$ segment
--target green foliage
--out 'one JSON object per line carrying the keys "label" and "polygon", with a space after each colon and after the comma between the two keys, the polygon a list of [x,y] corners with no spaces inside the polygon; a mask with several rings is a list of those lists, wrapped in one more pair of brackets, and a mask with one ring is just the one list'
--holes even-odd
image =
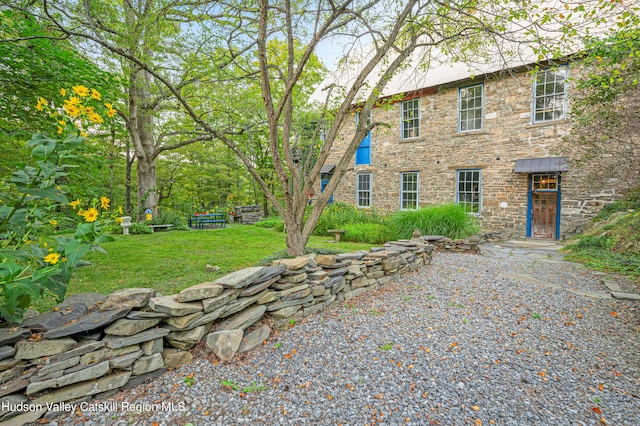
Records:
{"label": "green foliage", "polygon": [[465,238],[479,231],[479,226],[476,222],[475,218],[465,212],[463,207],[455,204],[445,204],[443,205],[413,210],[400,211],[392,215],[390,219],[390,224],[395,239],[409,239],[416,228],[424,235],[442,235],[454,239]]}
{"label": "green foliage", "polygon": [[264,391],[268,389],[263,383],[256,384],[254,381],[252,384],[243,388],[242,391],[244,393],[258,393],[262,391]]}
{"label": "green foliage", "polygon": [[281,226],[280,225],[284,226],[283,225],[283,221],[279,218],[269,218],[256,223],[254,225],[258,227],[265,228],[275,229]]}
{"label": "green foliage", "polygon": [[388,343],[379,347],[379,349],[384,351],[388,351],[394,347],[396,345],[392,342],[391,342],[389,343]]}
{"label": "green foliage", "polygon": [[129,229],[130,234],[136,235],[151,234],[153,233],[153,230],[146,223],[142,222],[138,222],[136,223],[132,223]]}
{"label": "green foliage", "polygon": [[347,241],[376,244],[382,244],[393,239],[392,231],[388,225],[379,223],[352,223],[341,226],[346,232],[341,238]]}
{"label": "green foliage", "polygon": [[240,389],[240,388],[237,382],[232,380],[223,380],[220,382],[221,386],[222,386],[226,388],[236,390],[236,391]]}
{"label": "green foliage", "polygon": [[623,199],[606,205],[598,214],[594,219],[594,222],[605,221],[609,219],[614,213],[619,212],[626,212],[632,210],[640,211],[640,191],[636,190],[636,191],[631,192]]}
{"label": "green foliage", "polygon": [[335,203],[326,207],[323,211],[314,230],[314,235],[330,235],[327,231],[330,229],[342,229],[345,225],[352,224],[363,224],[367,223],[374,224],[385,224],[385,218],[378,214],[373,210],[365,209],[359,209],[354,206],[344,203]]}
{"label": "green foliage", "polygon": [[153,223],[155,225],[160,225],[171,224],[177,228],[186,225],[186,220],[183,214],[173,209],[168,208],[164,208],[160,210],[158,215],[154,218]]}
{"label": "green foliage", "polygon": [[[270,255],[259,260],[256,264],[260,266],[267,265],[271,263],[275,260],[280,259],[292,258],[293,256],[289,255],[286,249],[282,249],[284,250],[279,250]],[[307,255],[309,254],[316,253],[314,254],[334,255],[341,253],[342,251],[325,248],[319,248],[307,247],[305,251]]]}
{"label": "green foliage", "polygon": [[[31,162],[13,173],[6,191],[0,193],[0,255],[0,298],[3,302],[0,308],[0,316],[6,320],[16,322],[21,319],[24,311],[32,302],[45,297],[53,296],[58,301],[63,300],[72,274],[85,255],[91,250],[102,250],[98,244],[113,240],[104,234],[105,226],[109,221],[109,201],[105,196],[100,200],[94,199],[86,210],[80,210],[82,201],[78,200],[69,203],[63,189],[58,183],[69,176],[70,166],[68,162],[86,139],[80,135],[76,125],[81,126],[103,120],[94,109],[89,109],[90,98],[82,102],[88,107],[84,111],[72,108],[65,102],[65,111],[68,115],[56,114],[59,138],[55,139],[40,133],[35,134],[27,144],[31,151]],[[44,232],[54,230],[58,223],[51,212],[68,209],[70,204],[86,221],[78,224],[72,236],[56,236],[48,241],[43,239]],[[48,107],[48,101],[41,97],[35,109],[41,111]]]}

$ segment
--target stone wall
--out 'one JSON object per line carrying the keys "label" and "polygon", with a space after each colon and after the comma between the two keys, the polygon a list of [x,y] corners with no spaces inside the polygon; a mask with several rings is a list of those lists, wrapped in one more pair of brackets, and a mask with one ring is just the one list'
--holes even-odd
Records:
{"label": "stone wall", "polygon": [[[398,210],[400,206],[400,172],[419,172],[419,206],[456,202],[456,171],[460,169],[481,169],[481,222],[485,232],[498,231],[507,237],[525,237],[528,205],[528,174],[513,172],[517,159],[548,157],[567,155],[563,138],[571,129],[571,119],[532,124],[531,118],[532,88],[531,74],[523,72],[506,75],[478,76],[473,80],[460,82],[456,85],[441,86],[420,97],[420,137],[404,140],[400,140],[400,103],[373,109],[371,121],[387,123],[390,127],[379,126],[371,132],[371,165],[350,167],[334,194],[335,202],[356,203],[356,173],[367,172],[372,173],[372,207],[381,212]],[[562,175],[561,236],[573,234],[606,204],[616,198],[615,182],[592,181],[589,177],[591,164],[580,165],[571,164],[571,170]],[[481,131],[458,133],[458,88],[481,83],[484,85],[484,125]],[[337,139],[326,164],[337,164],[354,135],[355,119],[353,115],[341,131],[341,136]],[[569,71],[570,77],[578,76],[578,69],[572,64]]]}
{"label": "stone wall", "polygon": [[433,247],[421,241],[402,241],[387,243],[384,247],[359,252],[336,255],[312,255],[275,261],[270,266],[245,268],[210,282],[202,283],[186,289],[176,295],[164,296],[149,288],[132,288],[118,291],[107,296],[95,293],[71,296],[54,310],[25,319],[20,326],[0,328],[0,423],[10,419],[13,425],[33,422],[43,416],[50,418],[68,409],[68,405],[110,396],[120,389],[136,386],[192,359],[190,350],[204,339],[208,348],[224,361],[229,361],[237,352],[245,352],[262,345],[271,333],[269,322],[280,328],[385,284],[402,274],[416,270],[431,261]]}
{"label": "stone wall", "polygon": [[252,205],[248,206],[235,206],[235,215],[234,222],[244,224],[254,224],[262,220],[264,216],[261,205]]}

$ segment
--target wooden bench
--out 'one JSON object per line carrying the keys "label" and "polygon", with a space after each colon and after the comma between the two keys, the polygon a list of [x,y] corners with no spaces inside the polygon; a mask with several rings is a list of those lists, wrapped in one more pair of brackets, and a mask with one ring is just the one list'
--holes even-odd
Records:
{"label": "wooden bench", "polygon": [[150,229],[151,227],[152,232],[156,232],[155,231],[156,228],[161,229],[170,229],[168,228],[175,226],[172,224],[166,224],[162,225],[148,225]]}
{"label": "wooden bench", "polygon": [[333,233],[335,237],[335,242],[340,242],[341,236],[342,235],[346,233],[346,231],[344,230],[330,229],[326,231],[329,233]]}
{"label": "wooden bench", "polygon": [[204,229],[204,224],[206,223],[210,223],[214,225],[214,226],[218,226],[222,228],[226,227],[226,220],[222,219],[202,219],[198,221],[200,228],[200,229]]}

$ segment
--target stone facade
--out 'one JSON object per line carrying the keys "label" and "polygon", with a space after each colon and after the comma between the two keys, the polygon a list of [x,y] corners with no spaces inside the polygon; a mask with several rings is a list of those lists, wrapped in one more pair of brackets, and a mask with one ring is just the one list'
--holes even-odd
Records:
{"label": "stone facade", "polygon": [[[372,121],[387,123],[389,127],[380,126],[371,131],[370,154],[370,165],[355,165],[349,168],[334,194],[334,201],[356,204],[356,173],[371,173],[371,207],[382,212],[398,210],[400,206],[400,181],[402,172],[419,172],[419,206],[426,206],[456,202],[457,170],[477,169],[481,171],[481,207],[479,216],[484,232],[501,232],[504,237],[527,237],[527,220],[530,213],[528,195],[529,173],[514,173],[515,160],[524,159],[565,156],[569,157],[569,170],[561,174],[560,228],[557,237],[562,238],[580,231],[582,225],[605,204],[614,200],[617,194],[612,183],[590,181],[588,165],[579,167],[571,163],[570,155],[563,151],[563,139],[571,130],[571,121],[567,119],[532,124],[532,75],[524,71],[501,75],[489,75],[434,88],[427,88],[404,96],[404,100],[419,98],[420,124],[420,137],[402,140],[400,136],[401,102],[373,109]],[[483,84],[484,94],[483,126],[481,131],[458,132],[459,88]],[[355,128],[355,117],[347,121],[326,164],[337,164]],[[572,64],[569,68],[569,77],[575,77],[579,70]]]}

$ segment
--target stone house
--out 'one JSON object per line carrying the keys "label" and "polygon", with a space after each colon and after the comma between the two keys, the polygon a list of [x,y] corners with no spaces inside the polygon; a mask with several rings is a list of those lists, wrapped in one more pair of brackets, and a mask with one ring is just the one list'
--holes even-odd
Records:
{"label": "stone house", "polygon": [[[438,66],[419,79],[413,79],[407,90],[397,83],[398,89],[385,90],[385,96],[396,95],[382,106],[374,108],[368,120],[386,123],[389,127],[377,126],[364,138],[347,173],[333,195],[333,200],[385,212],[448,203],[462,204],[469,213],[478,216],[484,232],[500,232],[503,237],[522,238],[562,239],[581,230],[586,221],[617,196],[612,183],[591,181],[588,165],[576,166],[562,139],[571,131],[570,108],[571,78],[579,74],[579,62],[565,62],[553,67],[540,66],[535,74],[526,64],[507,70],[492,70],[475,74],[459,64]],[[323,169],[321,189],[325,186],[354,132],[357,121],[362,118],[356,109],[335,143],[330,156]]]}

